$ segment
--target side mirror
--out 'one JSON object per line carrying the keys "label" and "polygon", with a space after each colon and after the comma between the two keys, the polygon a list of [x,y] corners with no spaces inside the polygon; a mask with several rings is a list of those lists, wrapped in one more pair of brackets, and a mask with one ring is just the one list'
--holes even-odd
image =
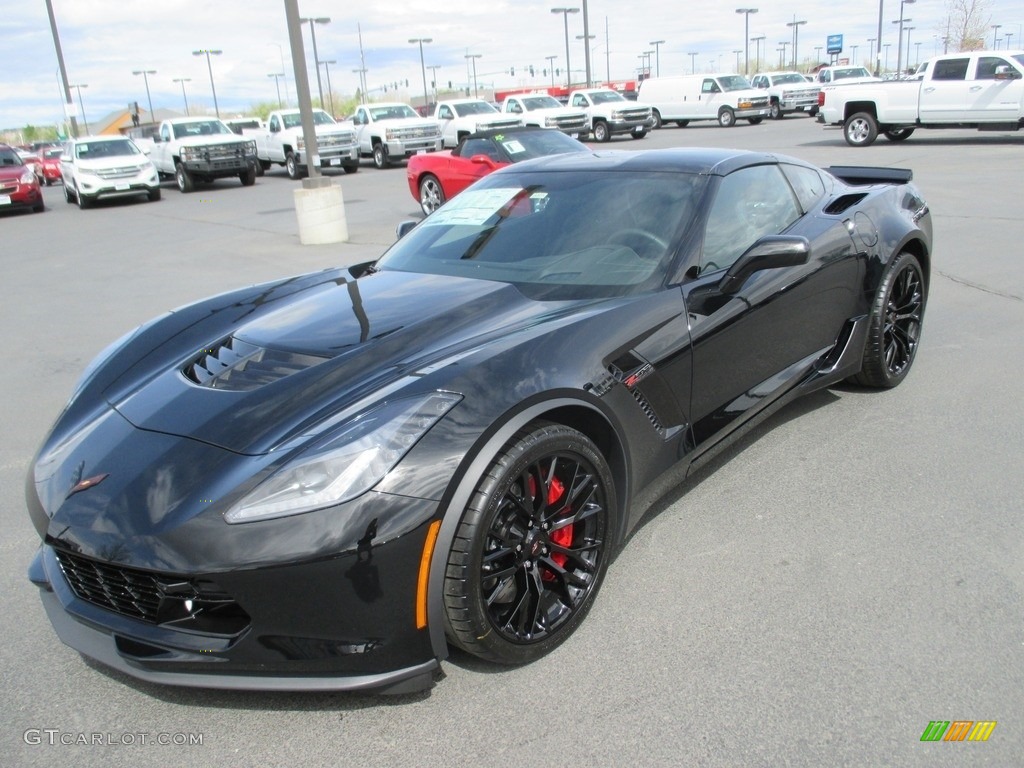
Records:
{"label": "side mirror", "polygon": [[152,141],[155,143],[160,143],[162,140],[162,136],[161,138],[160,134],[156,134],[152,137]]}
{"label": "side mirror", "polygon": [[730,295],[738,292],[752,274],[758,271],[796,266],[807,263],[810,252],[810,244],[806,238],[797,236],[775,236],[762,237],[734,262],[720,282],[718,288],[721,293]]}
{"label": "side mirror", "polygon": [[401,222],[396,229],[396,240],[400,240],[417,226],[418,222],[413,220],[407,220]]}
{"label": "side mirror", "polygon": [[995,68],[994,79],[999,80],[1012,80],[1021,78],[1021,75],[1008,65],[1000,65]]}
{"label": "side mirror", "polygon": [[471,156],[469,160],[471,164],[478,164],[487,166],[492,169],[494,169],[498,167],[494,160],[488,156],[483,154],[476,154]]}

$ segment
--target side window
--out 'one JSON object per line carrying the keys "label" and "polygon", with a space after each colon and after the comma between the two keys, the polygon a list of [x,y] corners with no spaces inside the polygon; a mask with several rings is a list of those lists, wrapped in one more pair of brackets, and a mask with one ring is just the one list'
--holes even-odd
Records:
{"label": "side window", "polygon": [[932,80],[965,80],[970,59],[967,56],[962,58],[940,60],[935,62],[932,76]]}
{"label": "side window", "polygon": [[821,175],[814,169],[786,164],[780,166],[791,185],[798,199],[801,209],[805,212],[809,211],[825,194],[825,188]]}
{"label": "side window", "polygon": [[161,125],[160,132],[161,140],[168,143],[171,139],[169,127],[167,124]]}
{"label": "side window", "polygon": [[576,107],[583,107],[587,106],[584,101],[582,94],[574,94],[572,101],[571,106]]}
{"label": "side window", "polygon": [[1001,57],[991,56],[983,56],[979,58],[975,78],[979,80],[986,79],[995,79],[995,71],[998,66],[1010,66],[1008,62]]}
{"label": "side window", "polygon": [[711,272],[728,268],[755,242],[763,236],[781,233],[800,217],[800,213],[793,192],[777,166],[766,165],[742,169],[725,177],[719,185],[707,220],[699,273]]}
{"label": "side window", "polygon": [[269,126],[269,131],[276,132],[280,131],[280,123],[279,118],[276,114],[271,118]]}
{"label": "side window", "polygon": [[485,155],[493,159],[497,160],[497,153],[494,147],[490,141],[486,139],[467,139],[464,144],[460,153],[461,157],[469,158],[475,155]]}
{"label": "side window", "polygon": [[516,101],[510,101],[507,105],[507,112],[512,113],[520,113],[522,110],[520,104]]}
{"label": "side window", "polygon": [[452,110],[446,105],[441,107],[438,113],[438,119],[449,120],[453,119]]}
{"label": "side window", "polygon": [[705,79],[702,84],[702,94],[710,94],[719,92],[719,89],[715,80],[711,79]]}

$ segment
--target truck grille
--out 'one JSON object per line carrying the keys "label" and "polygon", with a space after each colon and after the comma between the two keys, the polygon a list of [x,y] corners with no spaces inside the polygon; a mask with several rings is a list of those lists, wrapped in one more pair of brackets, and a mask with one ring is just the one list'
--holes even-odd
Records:
{"label": "truck grille", "polygon": [[621,116],[624,121],[646,121],[651,115],[651,110],[648,108],[634,108],[632,109],[622,109],[617,111]]}
{"label": "truck grille", "polygon": [[343,147],[348,148],[355,144],[355,135],[351,132],[344,132],[340,133],[326,134],[322,136],[317,136],[317,141],[318,147],[323,148],[331,147],[334,148]]}
{"label": "truck grille", "polygon": [[554,126],[559,130],[567,132],[572,131],[579,131],[584,129],[586,124],[586,118],[583,114],[576,116],[557,117],[553,119]]}
{"label": "truck grille", "polygon": [[441,135],[438,128],[428,126],[392,129],[395,138],[402,140],[425,138],[436,139]]}
{"label": "truck grille", "polygon": [[766,96],[761,97],[756,97],[749,99],[750,103],[753,108],[767,108],[770,99]]}
{"label": "truck grille", "polygon": [[478,130],[502,129],[505,128],[516,127],[521,124],[519,118],[512,118],[510,119],[497,119],[478,123]]}

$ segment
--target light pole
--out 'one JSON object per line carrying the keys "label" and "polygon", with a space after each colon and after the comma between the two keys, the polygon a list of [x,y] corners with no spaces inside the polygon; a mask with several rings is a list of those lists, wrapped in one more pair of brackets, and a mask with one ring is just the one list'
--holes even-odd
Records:
{"label": "light pole", "polygon": [[816,57],[815,58],[815,65],[821,64],[820,63],[820,52],[822,48],[822,46],[815,46]]}
{"label": "light pole", "polygon": [[361,103],[365,103],[367,99],[364,81],[365,74],[368,70],[365,68],[358,68],[351,71],[359,76],[360,84],[360,99]]}
{"label": "light pole", "polygon": [[550,9],[552,14],[562,14],[564,19],[565,35],[566,64],[567,76],[567,86],[571,86],[571,81],[570,52],[569,46],[568,23],[567,19],[569,14],[579,13],[579,8],[558,7]]}
{"label": "light pole", "polygon": [[664,40],[657,40],[655,41],[651,41],[649,44],[655,47],[656,75],[660,77],[660,45],[667,42]]}
{"label": "light pole", "polygon": [[869,62],[873,62],[875,60],[874,51],[875,53],[874,45],[876,41],[876,38],[868,38],[869,46]]}
{"label": "light pole", "polygon": [[780,60],[780,69],[785,67],[786,57],[786,50],[790,43],[789,41],[780,41],[779,44],[781,47],[782,57]]}
{"label": "light pole", "polygon": [[156,70],[135,70],[132,74],[137,76],[141,74],[143,76],[145,85],[150,113],[150,122],[154,122],[153,110],[148,83],[148,74],[156,74]]}
{"label": "light pole", "polygon": [[219,108],[217,100],[212,71],[212,66],[210,58],[211,55],[222,55],[222,50],[203,49],[203,50],[192,51],[194,56],[200,56],[205,54],[208,66],[208,69],[215,108],[215,114],[219,119]]}
{"label": "light pole", "polygon": [[478,93],[476,66],[476,59],[481,58],[483,54],[466,54],[464,58],[472,60],[472,68],[474,88],[474,97],[479,98]]}
{"label": "light pole", "polygon": [[759,69],[761,65],[760,63],[761,57],[761,42],[765,40],[766,36],[762,34],[749,39],[755,42],[755,69]]}
{"label": "light pole", "polygon": [[[920,47],[922,43],[918,41],[914,43],[916,47],[915,70],[915,72],[920,63]],[[909,32],[908,34],[908,46],[909,44]]]}
{"label": "light pole", "polygon": [[182,92],[186,115],[187,117],[189,114],[189,110],[187,102],[187,96],[185,90],[185,83],[191,81],[191,78],[177,78],[172,81],[181,84]]}
{"label": "light pole", "polygon": [[77,89],[84,127],[87,136],[89,133],[89,128],[85,113],[84,106],[82,99],[81,90],[83,88],[87,88],[88,84],[68,84],[69,89]]}
{"label": "light pole", "polygon": [[798,48],[798,30],[801,25],[807,24],[806,20],[797,21],[794,15],[794,20],[786,25],[793,28],[793,69],[799,69]]}
{"label": "light pole", "polygon": [[[576,38],[578,40],[583,40],[586,49],[592,57],[592,52],[590,52],[590,45],[589,40],[596,39],[596,35],[577,35]],[[590,87],[589,76],[588,81],[587,87]]]}
{"label": "light pole", "polygon": [[438,99],[438,93],[436,71],[442,67],[439,65],[432,65],[426,68],[431,69],[432,73],[432,79],[433,87],[435,98],[435,103]]}
{"label": "light pole", "polygon": [[1004,38],[1006,41],[1006,50],[1012,50],[1011,42],[1011,38],[1014,33],[1010,32],[1004,33]]}
{"label": "light pole", "polygon": [[913,4],[917,0],[900,0],[900,16],[898,21],[892,22],[899,25],[898,27],[899,33],[897,49],[897,63],[896,70],[898,75],[901,74],[902,56],[902,42],[903,26],[905,22],[911,21],[911,19],[905,19],[904,14],[904,8],[906,4]]}
{"label": "light pole", "polygon": [[328,17],[301,17],[298,22],[303,23],[308,22],[310,27],[314,61],[316,68],[318,91],[320,102],[320,107],[323,108],[324,104],[322,90],[322,86],[319,69],[319,61],[318,57],[315,33],[315,24],[328,24],[332,20]]}
{"label": "light pole", "polygon": [[421,70],[423,82],[424,100],[424,108],[426,108],[429,103],[429,96],[426,83],[424,54],[423,49],[424,43],[431,43],[433,42],[432,38],[413,38],[409,39],[409,44],[418,44],[421,63]]}
{"label": "light pole", "polygon": [[883,46],[885,50],[884,71],[888,72],[888,61],[889,49],[892,43],[884,43]]}
{"label": "light pole", "polygon": [[688,52],[688,54],[691,58],[691,74],[695,74],[695,59],[699,52]]}
{"label": "light pole", "polygon": [[745,44],[744,76],[749,74],[749,15],[759,12],[757,8],[737,8],[736,13],[745,15],[745,32],[744,34]]}
{"label": "light pole", "polygon": [[545,58],[550,63],[548,68],[550,72],[551,76],[552,84],[553,88],[555,84],[555,69],[553,65],[555,60],[557,59],[557,55],[545,56]]}
{"label": "light pole", "polygon": [[[281,45],[276,43],[268,43],[279,48],[280,68],[281,72],[280,77],[284,78],[285,88],[285,103],[290,102],[290,95],[288,89],[288,83],[286,75],[286,69],[284,64],[283,49]],[[279,104],[281,103],[279,96]]]}
{"label": "light pole", "polygon": [[993,30],[993,50],[998,50],[998,31],[1002,25],[1000,24],[994,24],[990,26]]}
{"label": "light pole", "polygon": [[329,71],[329,65],[336,64],[336,60],[331,60],[327,61],[322,61],[318,63],[324,65],[328,84],[328,93],[330,108],[330,113],[332,118],[336,117],[334,109],[333,98],[333,91],[332,89]]}
{"label": "light pole", "polygon": [[280,80],[281,77],[285,77],[283,73],[269,73],[267,76],[275,79],[276,90],[279,103],[279,108],[283,110],[283,102],[281,101]]}
{"label": "light pole", "polygon": [[[586,86],[588,89],[591,85],[592,76],[591,61],[591,53],[588,41],[585,47],[585,70]],[[585,38],[590,38],[589,27],[589,18],[587,0],[582,0],[582,10],[584,33]]]}
{"label": "light pole", "polygon": [[907,35],[907,60],[906,62],[908,70],[909,68],[909,64],[911,45],[910,37],[910,33],[915,27],[911,26],[907,26],[903,28]]}
{"label": "light pole", "polygon": [[852,59],[851,63],[855,65],[857,63],[856,56],[857,50],[859,46],[857,45],[853,45],[852,47],[851,45],[852,51]]}
{"label": "light pole", "polygon": [[740,62],[740,54],[744,52],[743,49],[737,49],[733,51],[736,57],[736,71],[739,72]]}

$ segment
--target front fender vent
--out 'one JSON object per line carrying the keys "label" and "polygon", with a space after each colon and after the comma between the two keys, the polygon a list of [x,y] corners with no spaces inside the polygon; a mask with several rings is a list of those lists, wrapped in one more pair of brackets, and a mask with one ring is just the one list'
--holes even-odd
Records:
{"label": "front fender vent", "polygon": [[264,348],[233,337],[230,337],[214,347],[202,350],[201,354],[186,366],[182,373],[190,381],[200,386],[230,391],[250,391],[321,363],[328,358],[318,356]]}

